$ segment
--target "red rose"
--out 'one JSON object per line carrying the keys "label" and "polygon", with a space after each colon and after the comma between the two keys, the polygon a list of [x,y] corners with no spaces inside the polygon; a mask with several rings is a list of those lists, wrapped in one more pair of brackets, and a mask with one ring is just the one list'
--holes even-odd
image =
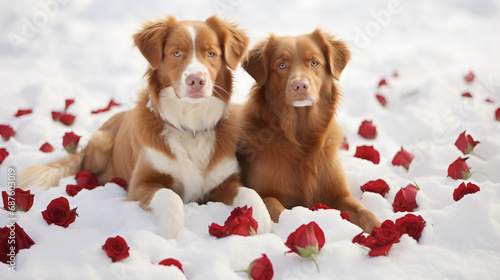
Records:
{"label": "red rose", "polygon": [[448,176],[455,180],[459,179],[463,179],[466,180],[470,178],[472,173],[471,174],[470,169],[466,162],[467,158],[462,158],[460,157],[448,166]]}
{"label": "red rose", "polygon": [[182,265],[178,260],[172,258],[168,258],[163,260],[159,263],[159,265],[168,266],[174,266],[176,267],[184,273]]}
{"label": "red rose", "polygon": [[356,150],[356,152],[354,156],[355,157],[371,161],[375,164],[379,164],[380,160],[380,156],[378,152],[372,147],[374,146],[358,146]]}
{"label": "red rose", "polygon": [[345,150],[349,150],[349,145],[347,141],[346,137],[343,137],[343,142],[341,144],[341,149]]}
{"label": "red rose", "polygon": [[72,132],[68,132],[70,133],[65,133],[65,135],[63,137],[63,146],[69,153],[73,153],[75,152],[78,145],[79,141],[81,137],[77,135]]}
{"label": "red rose", "polygon": [[315,206],[309,208],[309,210],[314,211],[316,211],[321,209],[323,210],[332,209],[334,209],[330,207],[321,203],[317,203]]}
{"label": "red rose", "polygon": [[231,235],[237,235],[246,236],[255,235],[257,231],[258,225],[257,221],[251,216],[253,211],[252,207],[248,208],[245,206],[243,207],[237,207],[233,210],[228,218],[225,222],[223,226],[213,223],[209,227],[209,234],[218,238],[225,237]]}
{"label": "red rose", "polygon": [[394,243],[399,243],[401,235],[392,221],[387,220],[382,223],[381,228],[374,227],[370,235],[366,236],[365,237],[364,232],[362,232],[353,238],[352,242],[357,243],[363,246],[370,248],[369,256],[373,257],[378,256],[386,256]]}
{"label": "red rose", "polygon": [[32,113],[32,109],[27,109],[25,110],[19,109],[17,113],[16,112],[15,117],[19,117],[25,115],[31,114]]}
{"label": "red rose", "polygon": [[392,164],[396,166],[402,166],[406,168],[408,170],[410,165],[413,160],[415,156],[411,153],[403,149],[403,147],[401,147],[401,150],[397,152],[392,161]]}
{"label": "red rose", "polygon": [[461,133],[455,143],[455,145],[464,155],[473,153],[473,150],[475,146],[479,143],[481,142],[477,141],[474,141],[474,140],[471,135],[466,135],[466,131],[462,132],[464,133]]}
{"label": "red rose", "polygon": [[361,136],[366,139],[375,139],[377,135],[377,131],[375,126],[373,125],[372,121],[366,121],[366,120],[362,122],[359,128],[358,133]]}
{"label": "red rose", "polygon": [[386,85],[388,85],[386,80],[384,79],[380,80],[380,81],[378,85],[380,87]]}
{"label": "red rose", "polygon": [[418,241],[424,228],[426,224],[426,223],[420,215],[418,216],[410,213],[396,220],[395,225],[396,229],[401,233],[399,234],[407,234],[411,237]]}
{"label": "red rose", "polygon": [[[0,262],[7,263],[11,262],[15,262],[15,256],[20,250],[25,249],[29,249],[35,243],[22,228],[15,222],[13,225],[0,228]],[[14,239],[11,238],[11,233],[14,232]]]}
{"label": "red rose", "polygon": [[86,189],[93,189],[99,185],[97,178],[95,174],[87,171],[88,170],[82,170],[77,173],[75,177],[77,184],[77,185],[81,186]]}
{"label": "red rose", "polygon": [[4,160],[9,154],[8,151],[4,148],[0,148],[0,165]]}
{"label": "red rose", "polygon": [[462,94],[462,97],[471,98],[472,98],[472,95],[468,92],[466,92]]}
{"label": "red rose", "polygon": [[475,193],[481,190],[480,189],[477,185],[476,185],[472,183],[467,183],[467,185],[463,182],[454,190],[453,195],[453,199],[456,201],[458,201],[464,197],[465,195]]}
{"label": "red rose", "polygon": [[306,225],[304,224],[302,225],[289,235],[285,244],[285,245],[291,250],[285,253],[290,253],[294,252],[305,258],[308,258],[314,261],[319,272],[319,268],[315,259],[315,257],[319,252],[325,243],[325,237],[323,232],[321,228],[315,222],[311,222]]}
{"label": "red rose", "polygon": [[3,191],[2,194],[4,209],[8,210],[13,212],[18,210],[25,211],[29,211],[33,205],[34,199],[34,195],[29,190],[27,191],[19,188],[15,188],[13,192],[13,196],[8,194],[7,191]]}
{"label": "red rose", "polygon": [[74,103],[74,100],[72,99],[67,99],[65,102],[65,108],[63,112],[60,112],[52,111],[52,117],[54,121],[59,121],[68,126],[72,124],[74,122],[75,116],[67,113],[67,109],[70,108],[68,107]]}
{"label": "red rose", "polygon": [[112,107],[116,106],[120,106],[120,104],[115,102],[112,98],[111,101],[109,103],[106,108],[102,109],[95,110],[90,113],[92,114],[96,114],[105,112],[109,111]]}
{"label": "red rose", "polygon": [[464,77],[465,81],[468,83],[474,82],[473,81],[475,77],[475,76],[472,71],[470,72],[466,75]]}
{"label": "red rose", "polygon": [[127,258],[129,255],[129,248],[126,242],[122,237],[118,236],[112,238],[108,238],[102,248],[112,260],[112,262],[115,262],[122,259]]}
{"label": "red rose", "polygon": [[127,190],[127,183],[124,179],[116,177],[117,178],[114,178],[109,182],[117,184],[118,185],[124,189]]}
{"label": "red rose", "polygon": [[500,106],[495,112],[495,119],[498,121],[500,121]]}
{"label": "red rose", "polygon": [[77,185],[68,185],[67,184],[66,189],[67,194],[73,197],[79,193],[83,188],[83,186]]}
{"label": "red rose", "polygon": [[242,272],[246,272],[249,278],[255,280],[270,280],[273,278],[274,274],[272,263],[271,263],[266,254],[262,254],[262,257],[254,260],[251,263],[247,269]]}
{"label": "red rose", "polygon": [[10,138],[11,137],[15,135],[15,133],[12,127],[8,125],[0,125],[0,134],[5,141],[8,141]]}
{"label": "red rose", "polygon": [[44,143],[40,148],[39,150],[45,153],[53,152],[54,150],[53,146],[48,143]]}
{"label": "red rose", "polygon": [[376,94],[375,96],[379,103],[384,107],[387,105],[387,101],[385,97],[384,96],[380,94]]}
{"label": "red rose", "polygon": [[417,203],[416,202],[416,195],[419,189],[415,186],[410,184],[405,187],[400,189],[396,195],[394,200],[393,207],[393,211],[396,212],[406,212],[404,211],[412,212],[414,208],[418,207]]}
{"label": "red rose", "polygon": [[66,228],[75,221],[77,215],[76,212],[76,208],[70,209],[69,203],[67,199],[63,197],[59,197],[59,198],[52,200],[47,207],[46,210],[42,211],[42,215],[44,219],[49,225],[52,224],[58,225]]}
{"label": "red rose", "polygon": [[344,212],[341,212],[340,214],[341,218],[345,220],[350,221],[350,217],[348,213]]}
{"label": "red rose", "polygon": [[383,180],[381,179],[377,179],[379,180],[373,180],[368,182],[360,187],[363,192],[367,191],[377,193],[384,197],[386,193],[390,190],[390,188],[387,183]]}

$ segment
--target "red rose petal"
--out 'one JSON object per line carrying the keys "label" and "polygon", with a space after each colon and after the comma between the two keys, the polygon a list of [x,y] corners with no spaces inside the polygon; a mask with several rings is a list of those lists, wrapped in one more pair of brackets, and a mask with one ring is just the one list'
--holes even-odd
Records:
{"label": "red rose petal", "polygon": [[341,218],[345,220],[350,221],[350,217],[348,213],[344,212],[341,212],[340,214]]}
{"label": "red rose petal", "polygon": [[83,186],[75,185],[67,185],[66,188],[66,193],[71,196],[73,197],[79,193],[84,187]]}
{"label": "red rose petal", "polygon": [[223,226],[213,223],[209,226],[209,234],[218,238],[227,237],[225,236],[234,235],[249,236],[255,234],[258,228],[258,223],[252,216],[253,211],[252,207],[243,206],[245,207],[237,207],[233,210],[228,218],[225,222]]}
{"label": "red rose petal", "polygon": [[124,179],[116,177],[117,178],[113,178],[110,182],[110,183],[114,183],[118,185],[124,189],[127,190],[127,183]]}
{"label": "red rose petal", "polygon": [[387,101],[385,97],[384,96],[380,94],[377,94],[375,95],[378,101],[381,105],[385,107],[387,105]]}
{"label": "red rose petal", "polygon": [[334,209],[330,207],[321,203],[318,203],[314,206],[309,208],[309,210],[313,211],[322,210]]}
{"label": "red rose petal", "polygon": [[358,146],[356,150],[356,152],[354,156],[355,157],[371,161],[375,164],[379,164],[380,160],[380,154],[372,147],[374,146]]}
{"label": "red rose petal", "polygon": [[465,76],[464,77],[465,81],[468,83],[474,82],[473,81],[475,78],[475,76],[472,71],[470,72]]}
{"label": "red rose petal", "polygon": [[500,121],[500,108],[498,108],[495,112],[495,119],[498,121]]}
{"label": "red rose petal", "polygon": [[343,137],[343,141],[341,145],[341,149],[345,150],[349,150],[349,145],[347,141],[346,137]]}
{"label": "red rose petal", "polygon": [[390,188],[387,183],[383,180],[381,179],[377,179],[379,180],[373,180],[366,183],[360,187],[363,192],[367,191],[377,193],[384,197],[386,193],[390,190]]}
{"label": "red rose petal", "polygon": [[19,117],[25,115],[31,114],[34,111],[31,109],[24,109],[26,110],[19,109],[17,113],[16,112],[15,117]]}
{"label": "red rose petal", "polygon": [[471,98],[472,98],[472,95],[468,92],[466,92],[462,94],[462,97]]}
{"label": "red rose petal", "polygon": [[86,170],[81,170],[75,175],[75,179],[78,185],[84,188],[89,190],[93,189],[99,185],[98,179],[97,178],[95,174],[90,172]]}
{"label": "red rose petal", "polygon": [[477,141],[473,141],[475,140],[470,135],[466,135],[466,131],[464,131],[464,132],[460,134],[455,143],[455,145],[464,155],[472,153],[475,146],[481,142]]}
{"label": "red rose petal", "polygon": [[401,150],[397,152],[392,161],[392,164],[396,166],[402,166],[408,170],[410,165],[413,160],[415,156],[411,153],[403,149],[403,147],[401,147]]}
{"label": "red rose petal", "polygon": [[53,152],[54,150],[54,149],[52,145],[46,142],[47,143],[45,143],[41,146],[39,150],[45,153]]}
{"label": "red rose petal", "polygon": [[9,152],[4,148],[0,148],[0,165],[9,154]]}
{"label": "red rose petal", "polygon": [[480,190],[479,186],[469,182],[467,185],[463,182],[454,190],[453,194],[453,198],[455,201],[459,201],[460,200],[466,195],[478,192]]}
{"label": "red rose petal", "polygon": [[364,122],[363,120],[359,128],[358,133],[361,136],[366,139],[375,139],[377,136],[377,132],[376,128],[373,124],[372,121],[369,121],[365,120]]}
{"label": "red rose petal", "polygon": [[112,99],[111,99],[107,107],[103,109],[101,109],[95,110],[90,113],[95,114],[106,112],[109,111],[112,107],[116,106],[120,106],[122,104],[117,103]]}
{"label": "red rose petal", "polygon": [[385,86],[383,85],[388,85],[386,80],[384,79],[380,80],[380,81],[378,85],[378,87]]}
{"label": "red rose petal", "polygon": [[10,125],[0,125],[0,134],[5,141],[8,141],[10,138],[11,137],[15,135],[15,133],[13,129]]}
{"label": "red rose petal", "polygon": [[159,263],[159,265],[168,266],[174,266],[176,267],[184,273],[182,265],[178,260],[172,258],[168,258],[163,260]]}
{"label": "red rose petal", "polygon": [[66,99],[65,102],[65,111],[75,102],[74,99]]}

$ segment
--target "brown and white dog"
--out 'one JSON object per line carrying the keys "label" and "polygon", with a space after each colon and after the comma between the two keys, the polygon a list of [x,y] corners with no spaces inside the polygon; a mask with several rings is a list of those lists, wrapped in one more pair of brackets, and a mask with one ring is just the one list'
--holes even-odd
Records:
{"label": "brown and white dog", "polygon": [[249,53],[248,57],[243,63],[244,69],[257,81],[251,91],[249,101],[244,105],[242,119],[243,133],[238,153],[238,157],[242,170],[243,183],[257,191],[264,199],[273,220],[277,222],[283,209],[298,206],[312,207],[318,202],[348,213],[352,222],[370,233],[374,226],[380,226],[379,220],[357,200],[351,195],[338,153],[342,138],[342,132],[335,119],[340,96],[338,81],[342,72],[350,58],[350,52],[345,43],[318,29],[311,33],[295,37],[278,37],[274,35],[256,45]]}
{"label": "brown and white dog", "polygon": [[236,153],[239,131],[235,115],[231,113],[230,104],[233,76],[231,70],[236,68],[248,45],[248,37],[234,24],[211,16],[205,21],[177,21],[173,16],[165,19],[146,22],[134,37],[135,44],[150,64],[146,74],[147,86],[140,94],[136,107],[132,110],[117,114],[108,121],[93,135],[88,144],[81,152],[47,165],[27,168],[20,177],[20,185],[26,187],[42,186],[47,187],[56,185],[60,178],[74,174],[83,169],[95,173],[102,184],[116,176],[129,181],[128,200],[139,201],[143,208],[152,210],[159,219],[159,233],[167,238],[175,237],[184,225],[183,203],[215,201],[229,205],[253,207],[254,218],[259,222],[258,233],[270,232],[272,223],[263,201],[254,190],[242,186],[239,181]]}

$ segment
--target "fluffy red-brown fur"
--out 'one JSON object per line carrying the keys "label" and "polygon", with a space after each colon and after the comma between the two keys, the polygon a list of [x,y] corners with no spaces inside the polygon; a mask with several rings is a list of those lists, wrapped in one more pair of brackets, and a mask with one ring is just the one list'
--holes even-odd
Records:
{"label": "fluffy red-brown fur", "polygon": [[[234,157],[237,146],[239,131],[235,114],[231,114],[229,104],[232,91],[233,76],[228,67],[235,70],[248,45],[248,39],[244,32],[235,24],[210,16],[205,22],[197,21],[178,21],[172,16],[166,18],[147,22],[143,26],[134,36],[135,44],[150,64],[145,75],[147,79],[147,87],[140,93],[136,107],[132,110],[119,113],[106,122],[92,137],[87,146],[79,153],[44,166],[36,166],[26,169],[20,179],[22,186],[28,187],[40,185],[47,187],[55,185],[61,177],[72,175],[82,169],[95,173],[102,185],[117,176],[129,181],[128,200],[140,201],[141,206],[147,209],[150,201],[157,190],[164,188],[173,188],[174,180],[171,175],[155,170],[142,151],[147,147],[175,161],[175,156],[167,142],[165,131],[176,129],[162,119],[161,90],[172,86],[176,89],[182,81],[181,74],[193,56],[193,38],[186,27],[195,27],[196,33],[197,59],[205,66],[214,85],[214,96],[226,103],[228,113],[212,127],[208,127],[209,133],[215,133],[216,138],[210,160],[205,169],[205,174],[223,160]],[[204,196],[204,201],[209,200],[231,204],[240,185],[237,173],[228,175],[227,179]],[[173,51],[179,51],[184,59],[172,56]],[[209,58],[206,53],[210,51],[214,52],[214,56]],[[182,196],[182,189],[175,189]],[[185,118],[193,117],[186,114]]]}
{"label": "fluffy red-brown fur", "polygon": [[[325,32],[318,29],[311,33],[295,37],[279,37],[272,35],[267,39],[257,44],[250,52],[242,67],[255,79],[256,83],[251,91],[249,101],[244,105],[242,119],[243,132],[238,153],[238,159],[242,168],[243,183],[257,191],[264,200],[273,220],[277,223],[282,209],[298,206],[310,207],[319,202],[348,213],[352,222],[368,232],[381,224],[376,217],[351,195],[338,153],[342,138],[342,132],[334,117],[340,100],[338,81],[340,75],[350,58],[350,53],[346,45]],[[297,80],[308,85],[305,93],[293,89]],[[312,106],[298,107],[294,106],[295,102],[305,99],[310,100]]]}

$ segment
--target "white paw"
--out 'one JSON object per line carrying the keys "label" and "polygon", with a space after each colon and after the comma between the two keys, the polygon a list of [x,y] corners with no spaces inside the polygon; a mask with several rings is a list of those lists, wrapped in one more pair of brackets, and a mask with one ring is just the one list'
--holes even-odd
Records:
{"label": "white paw", "polygon": [[162,236],[167,239],[175,238],[184,226],[184,221],[183,202],[179,195],[169,189],[164,188],[157,191],[150,202],[150,206],[154,215],[158,217],[158,234]]}
{"label": "white paw", "polygon": [[246,205],[253,208],[253,218],[258,222],[258,226],[257,233],[259,234],[268,233],[272,232],[272,221],[270,217],[269,213],[262,199],[257,192],[252,189],[244,187],[239,187],[237,196],[235,197],[233,202],[233,206],[238,207],[242,207]]}

